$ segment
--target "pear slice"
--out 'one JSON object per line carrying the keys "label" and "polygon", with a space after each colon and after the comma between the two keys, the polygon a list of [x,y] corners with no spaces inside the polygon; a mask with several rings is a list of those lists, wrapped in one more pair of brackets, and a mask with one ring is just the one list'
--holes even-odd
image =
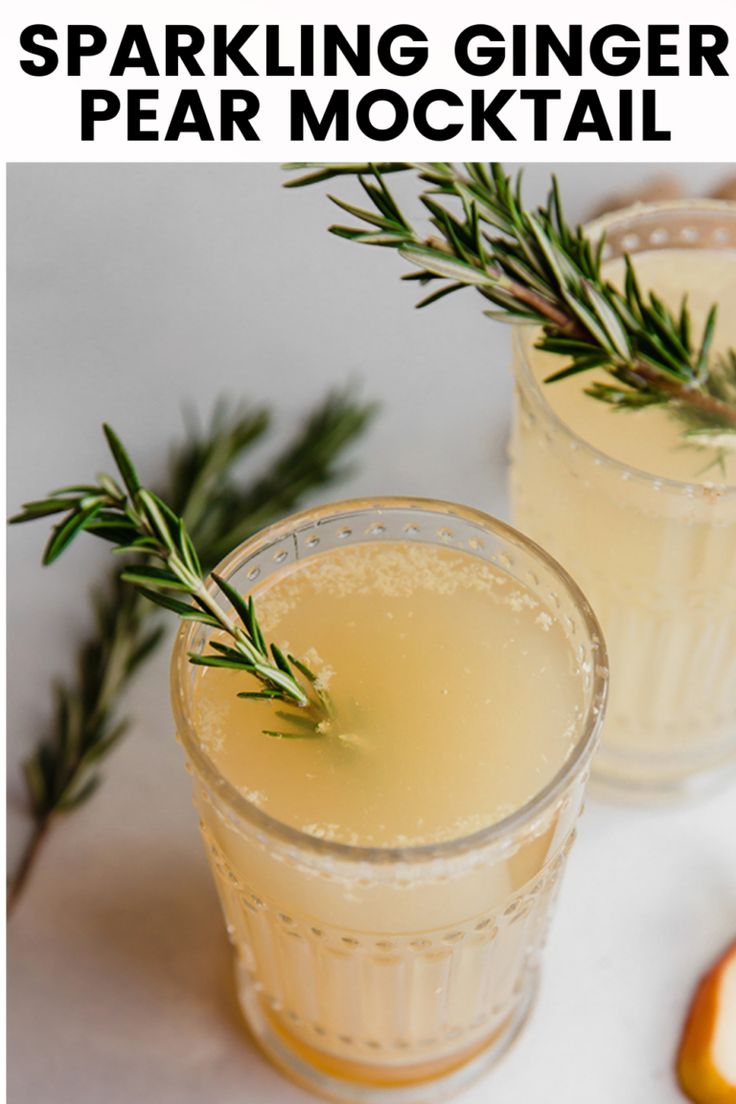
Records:
{"label": "pear slice", "polygon": [[696,989],[685,1025],[677,1057],[677,1074],[681,1089],[694,1104],[736,1104],[736,942],[734,942],[704,976]]}

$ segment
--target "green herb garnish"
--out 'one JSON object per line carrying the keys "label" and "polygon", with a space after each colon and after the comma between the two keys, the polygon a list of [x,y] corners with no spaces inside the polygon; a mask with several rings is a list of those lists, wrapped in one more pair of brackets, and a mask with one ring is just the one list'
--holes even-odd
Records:
{"label": "green herb garnish", "polygon": [[[306,493],[335,481],[345,473],[342,458],[345,448],[360,435],[375,414],[375,406],[356,401],[348,392],[336,392],[315,408],[303,425],[260,475],[245,481],[235,469],[242,456],[266,435],[271,420],[268,410],[219,403],[209,425],[202,430],[189,418],[186,440],[173,450],[163,496],[185,521],[198,550],[203,569],[208,572],[229,551],[272,519],[297,507]],[[99,765],[128,730],[128,721],[120,715],[120,700],[131,679],[159,646],[164,632],[153,605],[134,587],[122,580],[118,569],[93,592],[94,628],[78,649],[75,676],[54,686],[55,708],[50,730],[23,764],[33,828],[8,887],[8,910],[17,902],[52,823],[85,802],[100,785]]]}
{"label": "green herb garnish", "polygon": [[[625,411],[659,405],[680,419],[686,442],[723,444],[726,436],[736,434],[736,351],[709,362],[717,307],[710,308],[701,337],[695,341],[686,299],[677,313],[669,310],[653,292],[642,294],[631,259],[627,258],[624,290],[619,290],[601,276],[604,238],[594,246],[579,227],[573,230],[566,221],[555,179],[546,204],[530,212],[522,202],[519,173],[514,184],[498,165],[467,163],[460,168],[451,163],[389,163],[380,165],[362,164],[288,165],[289,169],[311,169],[308,174],[289,181],[287,187],[297,187],[342,176],[357,176],[370,205],[365,209],[331,195],[332,202],[365,224],[357,228],[334,224],[330,232],[357,243],[393,248],[419,270],[404,277],[424,283],[443,282],[417,305],[424,306],[464,287],[473,287],[496,308],[485,312],[490,317],[536,324],[544,329],[535,347],[567,358],[567,365],[547,379],[549,383],[593,369],[604,369],[616,381],[611,384],[595,383],[585,390],[590,397]],[[436,233],[427,237],[404,216],[383,178],[386,172],[412,171],[425,186],[419,196]]]}
{"label": "green herb garnish", "polygon": [[144,562],[123,568],[121,580],[131,584],[148,600],[177,614],[181,619],[197,622],[224,631],[230,642],[212,641],[210,653],[190,653],[189,658],[193,664],[238,670],[254,677],[261,687],[238,695],[245,698],[278,701],[303,709],[315,731],[330,715],[328,700],[310,669],[295,657],[283,653],[275,643],[267,644],[257,619],[252,597],[247,600],[225,579],[213,572],[211,576],[233,610],[231,614],[212,596],[206,585],[206,576],[184,519],[174,511],[156,493],[143,486],[125,447],[110,426],[104,425],[104,432],[119,473],[119,481],[103,473],[96,484],[77,484],[52,492],[47,498],[25,504],[21,513],[11,519],[12,524],[60,513],[64,516],[53,529],[43,555],[43,564],[52,564],[82,531],[105,539],[124,552],[144,556]]}

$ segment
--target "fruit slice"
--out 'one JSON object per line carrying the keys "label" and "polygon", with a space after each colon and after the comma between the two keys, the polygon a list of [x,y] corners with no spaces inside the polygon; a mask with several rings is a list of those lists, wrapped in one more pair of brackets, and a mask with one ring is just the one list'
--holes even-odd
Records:
{"label": "fruit slice", "polygon": [[728,949],[701,980],[695,993],[685,1025],[677,1059],[677,1076],[682,1089],[694,1104],[736,1104],[736,941]]}

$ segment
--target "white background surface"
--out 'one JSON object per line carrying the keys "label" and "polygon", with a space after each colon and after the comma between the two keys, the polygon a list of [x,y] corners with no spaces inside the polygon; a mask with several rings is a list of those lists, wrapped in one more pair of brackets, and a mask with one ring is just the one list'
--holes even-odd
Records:
{"label": "white background surface", "polygon": [[[423,313],[411,311],[415,288],[398,284],[401,262],[384,251],[359,250],[324,233],[332,214],[321,189],[284,193],[276,166],[12,165],[9,174],[9,507],[61,483],[88,477],[107,461],[98,425],[104,417],[114,422],[149,478],[159,473],[168,441],[179,432],[184,399],[207,411],[218,393],[274,403],[283,435],[331,383],[355,377],[384,404],[381,418],[355,452],[360,467],[335,494],[410,493],[453,498],[505,516],[505,447],[510,396],[507,330],[484,320],[472,293],[453,297]],[[125,705],[136,722],[119,750],[105,765],[106,783],[89,804],[57,827],[9,929],[10,1101],[16,1104],[306,1104],[307,1096],[280,1079],[257,1054],[241,1029],[230,977],[228,948],[189,800],[189,783],[171,730],[163,651],[136,684]],[[553,924],[539,1004],[526,1032],[501,1066],[462,1098],[464,1104],[677,1104],[671,1068],[682,1017],[696,977],[736,930],[736,810],[733,796],[725,794],[697,807],[653,810],[615,808],[589,800]],[[11,531],[9,542],[9,687],[10,861],[27,831],[16,767],[50,718],[50,678],[69,669],[71,650],[88,624],[85,589],[109,564],[106,549],[82,542],[50,571],[37,566],[46,529],[42,523]],[[565,166],[559,170],[572,216],[584,216],[603,194],[649,175],[643,166]],[[679,170],[694,190],[703,190],[727,173],[727,166],[692,166]],[[539,195],[549,167],[533,166],[527,171],[529,195]]]}

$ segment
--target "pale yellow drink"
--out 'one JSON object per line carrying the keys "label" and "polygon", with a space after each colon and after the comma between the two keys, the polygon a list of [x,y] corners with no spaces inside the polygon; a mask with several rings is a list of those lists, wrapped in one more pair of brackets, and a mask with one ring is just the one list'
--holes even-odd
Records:
{"label": "pale yellow drink", "polygon": [[[568,378],[546,386],[545,397],[551,408],[570,428],[602,452],[626,465],[662,478],[703,485],[736,484],[736,441],[729,447],[714,447],[703,442],[699,447],[683,444],[682,424],[663,408],[653,407],[635,412],[616,411],[608,405],[591,399],[583,389],[596,381],[611,383],[611,377],[602,370]],[[715,301],[720,306],[713,345],[713,360],[721,351],[736,347],[736,251],[730,250],[659,249],[637,253],[633,261],[643,289],[653,289],[667,305],[676,311],[686,291],[693,320],[695,337],[700,336],[707,313]],[[537,381],[543,385],[546,377],[559,370],[561,363],[559,356],[532,350],[530,360]],[[604,266],[605,275],[619,285],[623,283],[624,261],[616,258]]]}
{"label": "pale yellow drink", "polygon": [[[518,388],[512,459],[513,520],[548,549],[572,572],[590,598],[604,627],[611,661],[611,695],[606,730],[595,768],[605,782],[633,793],[675,793],[724,776],[736,756],[736,449],[685,446],[680,423],[662,409],[651,408],[634,413],[618,411],[585,395],[582,387],[596,379],[607,380],[604,371],[545,385],[544,378],[560,368],[560,359],[533,349],[534,332],[520,330],[516,344]],[[676,308],[686,291],[697,334],[713,301],[721,304],[713,354],[736,345],[736,209],[704,207],[699,218],[690,208],[656,209],[613,216],[614,252],[640,243],[633,259],[643,289],[653,288],[666,303]],[[622,261],[613,259],[605,270],[614,281],[622,278]]]}
{"label": "pale yellow drink", "polygon": [[288,728],[271,703],[243,701],[236,692],[252,688],[241,672],[204,668],[195,690],[194,720],[204,747],[223,776],[273,817],[314,836],[361,846],[398,847],[452,839],[490,825],[519,808],[555,776],[572,749],[583,706],[583,696],[562,628],[551,611],[523,585],[488,563],[453,549],[391,542],[339,548],[295,566],[253,591],[263,631],[282,647],[307,660],[328,688],[337,714],[325,739],[266,738],[261,731]]}
{"label": "pale yellow drink", "polygon": [[[492,535],[455,537],[462,520],[440,520],[434,540],[357,539],[354,525],[347,544],[314,553],[257,582],[252,590],[267,637],[307,659],[327,685],[337,713],[328,734],[312,739],[269,738],[262,730],[284,728],[271,703],[244,702],[235,696],[247,677],[235,672],[201,668],[188,676],[187,717],[209,771],[238,795],[240,816],[224,808],[216,786],[197,785],[198,805],[240,971],[241,996],[250,1025],[270,1056],[310,1087],[346,1099],[366,1099],[366,1088],[404,1087],[412,1100],[410,1085],[447,1077],[478,1054],[505,1045],[526,1014],[549,905],[578,812],[582,787],[581,732],[591,730],[602,701],[599,642],[592,639],[564,584],[552,589],[547,564],[532,569],[535,553],[524,551],[515,577],[508,552],[492,563]],[[531,822],[524,814],[540,795],[549,795]],[[523,578],[524,555],[534,580]]]}

